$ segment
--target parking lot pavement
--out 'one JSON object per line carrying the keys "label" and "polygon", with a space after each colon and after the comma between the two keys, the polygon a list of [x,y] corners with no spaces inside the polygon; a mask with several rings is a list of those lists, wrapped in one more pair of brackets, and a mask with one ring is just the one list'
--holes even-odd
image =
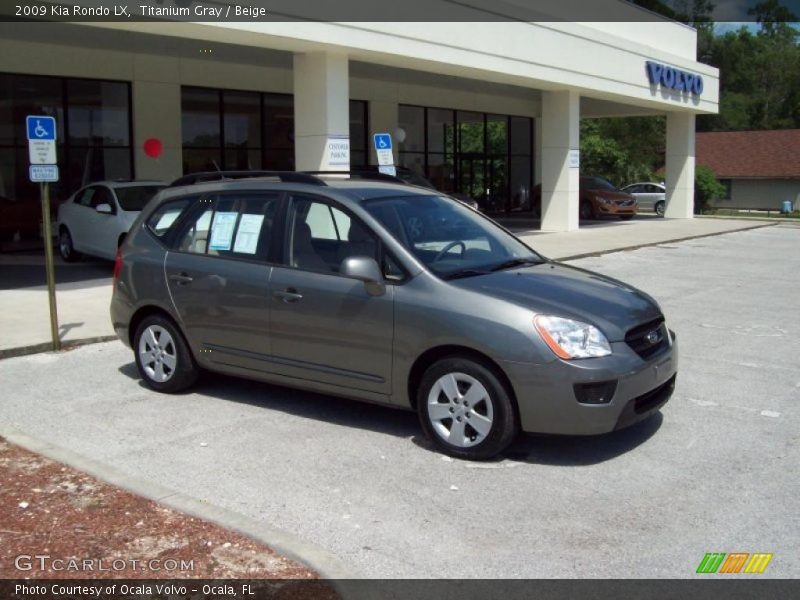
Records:
{"label": "parking lot pavement", "polygon": [[531,436],[520,440],[500,462],[471,463],[443,458],[426,443],[413,414],[231,378],[207,376],[192,393],[170,397],[149,392],[138,380],[130,351],[118,343],[96,344],[58,355],[43,354],[0,361],[0,426],[13,427],[129,473],[284,529],[336,553],[366,577],[692,577],[705,552],[765,552],[775,554],[763,577],[798,577],[800,566],[797,550],[798,447],[800,384],[800,328],[796,304],[800,294],[800,229],[778,226],[580,260],[574,264],[629,281],[658,298],[681,345],[681,363],[676,393],[661,415],[628,430],[593,438]]}

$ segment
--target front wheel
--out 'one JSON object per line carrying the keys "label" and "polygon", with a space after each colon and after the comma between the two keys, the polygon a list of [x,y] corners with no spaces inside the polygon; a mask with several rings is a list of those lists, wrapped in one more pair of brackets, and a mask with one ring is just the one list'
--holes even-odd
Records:
{"label": "front wheel", "polygon": [[469,358],[453,357],[437,361],[425,372],[417,392],[417,406],[422,427],[429,438],[444,453],[460,458],[475,460],[485,460],[498,455],[513,442],[519,431],[519,424],[509,392],[491,368]]}
{"label": "front wheel", "polygon": [[585,200],[580,204],[579,211],[579,215],[581,220],[590,220],[594,218],[594,214],[591,202]]}
{"label": "front wheel", "polygon": [[655,211],[657,215],[663,217],[665,213],[665,203],[664,201],[660,201],[656,203],[655,207]]}
{"label": "front wheel", "polygon": [[194,384],[201,370],[196,363],[182,334],[170,319],[160,315],[152,315],[142,320],[137,329],[133,345],[137,367],[142,378],[149,387],[159,392],[172,393],[180,392]]}
{"label": "front wheel", "polygon": [[59,238],[58,247],[61,258],[66,262],[76,262],[80,257],[79,253],[75,251],[72,239],[69,230],[64,227],[59,231]]}

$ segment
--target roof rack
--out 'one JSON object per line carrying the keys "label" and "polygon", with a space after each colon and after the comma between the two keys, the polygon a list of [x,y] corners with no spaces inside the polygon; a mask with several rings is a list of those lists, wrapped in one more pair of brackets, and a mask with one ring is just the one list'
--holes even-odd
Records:
{"label": "roof rack", "polygon": [[240,171],[213,171],[193,173],[183,176],[173,181],[169,187],[185,186],[214,181],[254,178],[276,178],[283,182],[300,183],[321,186],[326,186],[325,182],[319,178],[307,173],[287,171],[238,170]]}
{"label": "roof rack", "polygon": [[348,176],[352,179],[357,179],[383,181],[393,183],[406,184],[403,180],[395,176],[377,171],[360,170],[340,171],[304,171],[301,173],[309,175],[316,176],[339,175]]}

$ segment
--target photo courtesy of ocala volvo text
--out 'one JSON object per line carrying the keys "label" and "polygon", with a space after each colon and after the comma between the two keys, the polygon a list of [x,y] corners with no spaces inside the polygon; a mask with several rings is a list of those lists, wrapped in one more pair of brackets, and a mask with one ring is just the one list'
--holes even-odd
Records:
{"label": "photo courtesy of ocala volvo text", "polygon": [[441,452],[468,459],[487,459],[500,454],[522,432],[579,435],[600,434],[623,428],[657,413],[674,391],[678,364],[677,343],[656,300],[624,282],[545,259],[492,220],[451,197],[389,177],[347,178],[290,172],[249,173],[243,178],[221,172],[187,176],[157,194],[140,214],[120,248],[115,265],[111,317],[119,338],[133,349],[140,376],[152,389],[172,393],[190,388],[202,369],[417,411],[422,429]]}

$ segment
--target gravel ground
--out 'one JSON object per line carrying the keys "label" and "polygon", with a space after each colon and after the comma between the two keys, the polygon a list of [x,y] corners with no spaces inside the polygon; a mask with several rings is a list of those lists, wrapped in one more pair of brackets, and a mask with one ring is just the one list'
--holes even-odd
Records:
{"label": "gravel ground", "polygon": [[[178,512],[104,483],[76,470],[8,443],[0,437],[0,578],[24,577],[69,579],[86,577],[138,579],[183,578],[313,579],[317,577],[312,571],[241,535]],[[30,559],[31,555],[50,557]],[[85,564],[92,565],[87,573]]]}

